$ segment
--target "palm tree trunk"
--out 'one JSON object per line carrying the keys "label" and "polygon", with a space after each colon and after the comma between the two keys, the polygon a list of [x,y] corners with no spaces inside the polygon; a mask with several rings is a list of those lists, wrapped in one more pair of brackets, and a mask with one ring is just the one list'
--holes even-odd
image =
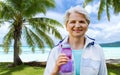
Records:
{"label": "palm tree trunk", "polygon": [[18,25],[14,25],[14,30],[15,28],[14,33],[14,64],[15,66],[18,65],[22,64],[22,62],[19,56],[19,44],[21,36],[21,29],[22,31],[21,23],[18,23]]}

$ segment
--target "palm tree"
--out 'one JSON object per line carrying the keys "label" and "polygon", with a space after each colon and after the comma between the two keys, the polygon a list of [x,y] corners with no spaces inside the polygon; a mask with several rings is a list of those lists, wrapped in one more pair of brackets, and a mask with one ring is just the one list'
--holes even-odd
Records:
{"label": "palm tree", "polygon": [[[101,15],[105,9],[107,16],[107,17],[110,22],[110,8],[113,8],[114,10],[114,14],[117,14],[115,15],[119,14],[120,10],[120,0],[100,0],[100,4],[98,12],[98,20],[102,19],[101,18]],[[93,2],[93,0],[85,0],[84,3],[83,7],[84,7],[91,2]]]}
{"label": "palm tree", "polygon": [[5,35],[3,43],[4,48],[5,52],[8,52],[10,46],[13,42],[14,50],[14,66],[19,65],[23,63],[20,58],[19,55],[19,54],[21,51],[21,44],[22,46],[21,39],[22,35],[29,46],[32,47],[33,52],[35,47],[36,46],[42,48],[47,44],[50,48],[53,47],[54,43],[52,39],[48,34],[52,34],[59,39],[63,39],[62,38],[59,32],[58,32],[56,27],[62,27],[62,25],[58,22],[55,20],[48,18],[43,17],[39,17],[33,18],[36,14],[41,13],[45,14],[47,9],[53,7],[51,8],[55,7],[54,2],[55,4],[54,0],[8,0],[4,1],[0,1],[0,23],[9,22],[9,30],[7,34]]}

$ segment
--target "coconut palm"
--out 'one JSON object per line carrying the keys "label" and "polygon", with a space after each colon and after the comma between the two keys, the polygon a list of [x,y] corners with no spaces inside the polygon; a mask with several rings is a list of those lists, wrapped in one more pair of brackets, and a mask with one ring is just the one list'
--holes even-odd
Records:
{"label": "coconut palm", "polygon": [[9,48],[13,42],[14,52],[14,65],[18,65],[23,63],[20,58],[19,55],[20,51],[21,53],[21,48],[20,48],[22,45],[21,40],[22,36],[24,37],[24,41],[28,42],[27,43],[32,49],[34,51],[35,46],[42,48],[47,44],[50,48],[53,47],[54,43],[52,39],[48,34],[52,34],[59,39],[61,39],[62,38],[59,32],[58,32],[56,27],[62,27],[62,25],[58,22],[55,20],[49,18],[43,17],[34,17],[36,14],[41,13],[45,14],[48,8],[55,7],[54,2],[55,4],[54,0],[7,0],[3,1],[0,1],[0,23],[3,23],[0,25],[2,26],[4,22],[9,22],[9,30],[7,34],[6,34],[4,38],[3,45],[5,52],[8,52]]}
{"label": "coconut palm", "polygon": [[[108,20],[110,21],[110,8],[113,8],[114,10],[114,14],[119,14],[120,10],[120,0],[100,0],[100,4],[98,12],[98,20],[100,20],[101,16],[101,15],[105,9],[107,16]],[[84,3],[84,7],[91,2],[93,2],[93,0],[85,0]]]}

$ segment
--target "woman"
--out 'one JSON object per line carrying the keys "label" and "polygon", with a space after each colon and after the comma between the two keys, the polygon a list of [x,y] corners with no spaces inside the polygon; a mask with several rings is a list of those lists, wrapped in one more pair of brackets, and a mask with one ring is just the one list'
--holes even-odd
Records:
{"label": "woman", "polygon": [[[49,56],[46,67],[44,74],[45,75],[107,75],[107,70],[104,57],[103,51],[101,47],[96,43],[94,39],[90,38],[87,36],[85,34],[88,28],[90,21],[89,15],[88,14],[84,9],[79,6],[76,6],[71,8],[66,12],[65,17],[65,21],[66,29],[69,33],[68,37],[67,37],[63,40],[55,47],[52,50]],[[65,43],[69,44],[71,48],[72,52],[72,56],[73,66],[74,68],[72,72],[68,73],[64,73],[60,72],[61,66],[65,64],[69,61],[69,58],[65,55],[67,54],[61,53],[61,47],[59,47],[65,44]]]}

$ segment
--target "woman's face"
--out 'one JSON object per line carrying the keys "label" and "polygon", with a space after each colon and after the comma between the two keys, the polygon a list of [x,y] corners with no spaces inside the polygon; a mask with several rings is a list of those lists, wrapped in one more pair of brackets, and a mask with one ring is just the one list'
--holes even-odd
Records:
{"label": "woman's face", "polygon": [[68,22],[66,24],[66,28],[69,33],[70,36],[75,37],[80,37],[84,36],[84,35],[88,28],[88,24],[86,20],[84,15],[82,14],[76,13],[72,13],[69,15]]}

